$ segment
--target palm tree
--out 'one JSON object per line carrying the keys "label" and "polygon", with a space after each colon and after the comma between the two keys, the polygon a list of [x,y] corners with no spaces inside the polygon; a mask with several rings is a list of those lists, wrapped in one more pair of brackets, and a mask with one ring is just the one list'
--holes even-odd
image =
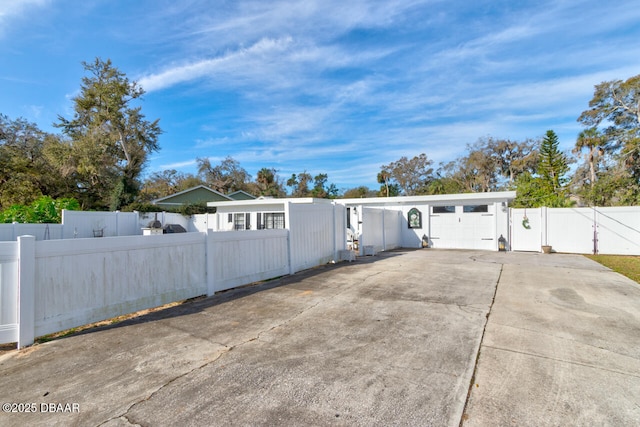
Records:
{"label": "palm tree", "polygon": [[580,153],[585,147],[589,150],[586,156],[589,165],[590,177],[590,185],[592,189],[596,181],[596,157],[602,155],[606,139],[596,127],[590,127],[580,132],[578,136],[574,150],[574,153]]}
{"label": "palm tree", "polygon": [[385,185],[386,193],[386,197],[389,197],[389,181],[391,177],[389,172],[384,170],[377,174],[377,182]]}

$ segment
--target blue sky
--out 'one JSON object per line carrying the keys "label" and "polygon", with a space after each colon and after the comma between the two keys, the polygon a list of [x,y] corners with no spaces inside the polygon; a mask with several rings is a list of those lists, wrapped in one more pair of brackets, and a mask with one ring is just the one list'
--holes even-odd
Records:
{"label": "blue sky", "polygon": [[376,176],[383,164],[424,153],[437,164],[464,155],[466,145],[486,136],[519,140],[539,137],[552,128],[559,136],[562,148],[569,150],[581,128],[576,120],[592,98],[594,85],[606,80],[626,79],[640,73],[640,9],[635,1],[558,1],[310,0],[306,1],[260,0],[213,1],[117,0],[5,0],[0,3],[0,112],[14,119],[22,117],[51,132],[58,115],[72,116],[72,96],[77,95],[84,72],[80,62],[110,58],[115,66],[147,90],[141,107],[149,120],[159,118],[163,133],[160,138],[161,151],[152,155],[146,173],[168,169],[196,173],[195,157],[210,157],[213,164],[231,155],[254,177],[261,167],[275,168],[284,180],[296,172],[327,173],[340,190],[362,185],[377,189]]}

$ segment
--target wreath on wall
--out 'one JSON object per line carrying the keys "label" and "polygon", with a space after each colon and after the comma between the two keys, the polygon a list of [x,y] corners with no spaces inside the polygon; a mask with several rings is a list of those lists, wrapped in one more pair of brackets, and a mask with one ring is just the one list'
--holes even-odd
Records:
{"label": "wreath on wall", "polygon": [[522,226],[526,229],[531,229],[531,226],[530,226],[528,217],[526,215],[526,210],[525,208],[524,216],[522,222]]}

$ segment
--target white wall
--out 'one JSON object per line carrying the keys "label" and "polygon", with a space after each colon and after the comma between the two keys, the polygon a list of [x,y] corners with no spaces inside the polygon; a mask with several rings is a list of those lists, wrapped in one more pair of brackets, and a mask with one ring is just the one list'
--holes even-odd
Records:
{"label": "white wall", "polygon": [[18,340],[18,270],[18,246],[17,242],[0,242],[0,343],[15,342]]}
{"label": "white wall", "polygon": [[[141,229],[148,227],[150,222],[156,219],[161,222],[163,227],[168,224],[178,224],[185,228],[188,231],[200,231],[193,228],[192,221],[190,218],[178,213],[164,212],[149,212],[147,213],[138,213],[139,218],[137,225],[137,232],[131,234],[136,235],[142,234]],[[124,233],[120,235],[130,235]]]}
{"label": "white wall", "polygon": [[[252,230],[256,230],[258,224],[257,217],[257,213],[280,213],[285,211],[284,204],[287,202],[281,201],[277,203],[263,203],[252,205],[246,203],[240,206],[231,204],[228,206],[218,206],[216,214],[212,214],[215,218],[215,220],[209,219],[208,227],[213,230],[220,231],[232,231],[234,224],[228,222],[228,214],[232,213],[249,213],[251,218],[250,225]],[[285,220],[285,226],[287,229],[286,218]]]}
{"label": "white wall", "polygon": [[241,231],[218,232],[209,231],[207,247],[208,269],[213,276],[213,289],[209,290],[209,294],[254,282],[273,278],[289,274],[288,230],[249,230]]}
{"label": "white wall", "polygon": [[62,215],[63,235],[63,239],[84,238],[94,237],[94,230],[103,230],[103,237],[123,236],[132,235],[140,235],[141,231],[138,223],[139,219],[137,212],[94,212],[63,210]]}
{"label": "white wall", "polygon": [[559,252],[580,253],[593,253],[593,241],[594,233],[593,228],[595,210],[587,208],[547,208],[546,231],[543,223],[542,232],[542,238],[543,244],[551,245],[555,251]]}
{"label": "white wall", "polygon": [[390,250],[402,246],[402,226],[403,220],[401,211],[383,208],[377,208],[361,207],[362,217],[362,233],[360,243],[360,253],[364,255],[364,246],[373,246],[375,252]]}
{"label": "white wall", "polygon": [[193,232],[206,232],[211,229],[212,230],[217,230],[217,214],[195,214],[190,219],[188,231]]}
{"label": "white wall", "polygon": [[59,224],[34,224],[13,223],[9,224],[0,224],[0,241],[15,241],[19,235],[33,235],[38,240],[44,240],[63,239],[63,225]]}
{"label": "white wall", "polygon": [[207,293],[205,250],[205,233],[182,233],[178,234],[94,239],[78,239],[36,242],[35,263],[35,335],[39,336],[132,312],[200,295]]}
{"label": "white wall", "polygon": [[359,247],[360,255],[364,255],[365,246],[372,246],[375,253],[383,250],[384,242],[384,224],[383,220],[384,216],[384,209],[365,207],[361,208],[362,228],[361,226],[362,233],[359,242]]}
{"label": "white wall", "polygon": [[385,209],[384,214],[384,225],[385,241],[384,250],[389,250],[401,247],[402,245],[402,229],[403,219],[401,211]]}
{"label": "white wall", "polygon": [[[511,245],[513,250],[520,251],[541,251],[541,245],[549,244],[554,251],[561,252],[589,254],[594,252],[594,226],[597,233],[597,252],[601,254],[640,255],[640,207],[559,208],[543,208],[532,209],[511,209]],[[524,228],[522,222],[526,214],[528,221],[529,229]]]}
{"label": "white wall", "polygon": [[597,208],[598,236],[598,252],[604,254],[613,254],[640,255],[640,207],[612,207],[608,208]]}
{"label": "white wall", "polygon": [[334,232],[335,252],[347,249],[346,248],[346,232],[347,222],[346,215],[347,213],[345,205],[335,204],[333,206],[333,217],[335,226],[334,228]]}
{"label": "white wall", "polygon": [[336,228],[336,208],[344,214],[344,208],[329,203],[315,204],[301,204],[288,202],[285,207],[285,216],[289,223],[287,227],[290,231],[290,243],[291,273],[327,263],[338,258],[336,252],[346,248],[346,226]]}

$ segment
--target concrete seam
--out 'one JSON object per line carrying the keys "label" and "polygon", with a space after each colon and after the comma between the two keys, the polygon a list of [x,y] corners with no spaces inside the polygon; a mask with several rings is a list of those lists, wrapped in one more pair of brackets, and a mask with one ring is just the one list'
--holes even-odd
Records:
{"label": "concrete seam", "polygon": [[550,360],[567,364],[585,367],[618,374],[633,377],[640,378],[640,375],[637,375],[630,372],[626,372],[593,365],[585,363],[563,359],[555,358],[547,356],[521,351],[493,346],[486,346],[486,348],[490,348],[495,350],[518,354],[542,359]]}
{"label": "concrete seam", "polygon": [[489,309],[486,315],[486,318],[481,337],[478,347],[474,364],[473,372],[470,381],[465,402],[461,416],[460,415],[459,427],[462,427],[465,420],[465,416],[467,408],[473,388],[474,383],[478,367],[479,360],[486,330],[491,312],[494,304],[497,293],[498,288],[503,271],[504,265],[505,264],[501,264],[500,271],[496,284],[494,292]]}
{"label": "concrete seam", "polygon": [[[536,334],[544,335],[555,339],[572,342],[584,346],[596,349],[605,351],[616,355],[630,358],[635,359],[633,356],[608,349],[582,341],[556,335],[556,334],[549,333],[539,330],[529,328],[519,327],[507,324],[500,323],[496,322],[494,325],[528,332],[532,332]],[[500,349],[508,351],[516,351],[514,350],[509,350],[504,348],[496,347],[491,347],[493,348]]]}

